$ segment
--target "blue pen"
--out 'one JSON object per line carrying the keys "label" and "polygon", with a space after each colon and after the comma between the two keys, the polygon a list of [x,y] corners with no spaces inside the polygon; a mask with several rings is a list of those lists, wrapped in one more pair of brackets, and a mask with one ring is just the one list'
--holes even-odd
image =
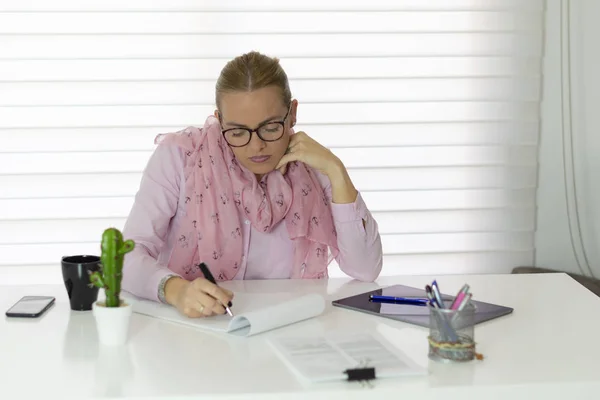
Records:
{"label": "blue pen", "polygon": [[398,304],[412,305],[419,306],[425,306],[429,303],[429,299],[419,298],[409,298],[389,296],[377,295],[370,295],[370,301],[381,303]]}
{"label": "blue pen", "polygon": [[[434,313],[434,316],[438,322],[438,323],[443,340],[448,340],[452,342],[458,342],[458,338],[446,317],[443,313]],[[437,309],[441,309],[444,307],[440,307],[431,286],[426,285],[426,293],[428,297],[431,301],[432,306]]]}
{"label": "blue pen", "polygon": [[425,290],[426,288],[426,294],[432,306],[436,308],[440,308],[434,295],[432,289],[430,285],[426,285]]}
{"label": "blue pen", "polygon": [[444,309],[445,307],[445,305],[442,298],[441,293],[437,284],[437,283],[435,279],[432,283],[431,287],[433,291],[433,293],[440,307],[440,308]]}

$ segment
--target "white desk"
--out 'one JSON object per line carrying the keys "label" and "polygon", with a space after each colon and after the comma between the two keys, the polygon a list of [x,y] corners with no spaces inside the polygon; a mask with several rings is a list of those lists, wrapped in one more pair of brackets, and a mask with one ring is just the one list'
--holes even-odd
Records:
{"label": "white desk", "polygon": [[[437,278],[443,292],[454,293],[466,282],[470,284],[476,299],[515,307],[514,314],[476,326],[476,340],[485,360],[459,365],[437,364],[428,360],[425,328],[329,306],[322,316],[249,338],[213,334],[135,314],[132,319],[130,342],[121,354],[98,347],[92,312],[70,312],[64,287],[54,285],[0,286],[0,308],[4,311],[23,295],[46,294],[57,296],[57,303],[43,318],[30,320],[4,319],[0,322],[0,399],[33,398],[39,399],[56,398],[215,398],[290,399],[324,398],[348,400],[358,398],[389,399],[527,399],[600,398],[600,300],[565,274],[523,275],[443,276]],[[265,338],[274,333],[297,333],[318,334],[332,329],[377,330],[418,362],[428,366],[430,374],[426,377],[377,380],[371,389],[349,382],[303,385],[266,344]],[[431,277],[406,276],[380,279],[375,285],[342,279],[323,281],[254,281],[228,282],[228,287],[236,291],[258,291],[263,292],[287,290],[326,293],[331,300],[397,283],[420,287],[431,281]]]}

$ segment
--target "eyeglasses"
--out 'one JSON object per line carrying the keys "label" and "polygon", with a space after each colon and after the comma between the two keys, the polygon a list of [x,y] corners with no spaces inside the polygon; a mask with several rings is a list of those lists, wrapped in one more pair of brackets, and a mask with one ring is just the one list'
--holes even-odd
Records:
{"label": "eyeglasses", "polygon": [[259,126],[255,129],[243,128],[234,128],[222,130],[222,134],[229,145],[233,147],[242,147],[247,145],[251,141],[252,133],[256,132],[259,138],[264,141],[269,142],[277,141],[283,136],[284,132],[285,122],[290,112],[290,108],[289,106],[285,116],[282,121],[271,121]]}

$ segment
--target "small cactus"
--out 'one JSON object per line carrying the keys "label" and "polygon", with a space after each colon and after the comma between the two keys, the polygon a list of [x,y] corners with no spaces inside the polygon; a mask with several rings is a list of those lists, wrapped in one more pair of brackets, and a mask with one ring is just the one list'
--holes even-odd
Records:
{"label": "small cactus", "polygon": [[135,246],[134,240],[124,240],[121,232],[115,228],[108,228],[103,232],[101,246],[101,272],[96,271],[90,274],[90,280],[91,284],[104,289],[106,297],[105,307],[120,307],[120,296],[122,275],[123,261],[125,254],[133,250]]}

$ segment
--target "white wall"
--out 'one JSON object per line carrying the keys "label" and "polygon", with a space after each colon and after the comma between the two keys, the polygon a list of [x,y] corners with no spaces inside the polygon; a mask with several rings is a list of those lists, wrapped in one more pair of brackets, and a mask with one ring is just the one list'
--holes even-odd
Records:
{"label": "white wall", "polygon": [[[547,4],[544,75],[541,136],[540,140],[537,226],[536,239],[536,266],[590,275],[586,266],[586,257],[594,275],[600,278],[600,254],[598,247],[600,236],[600,180],[600,162],[597,158],[600,152],[600,46],[596,42],[600,36],[600,0],[584,0],[570,1],[549,0]],[[569,149],[569,132],[572,138],[574,174],[567,152],[565,169],[563,163],[563,133],[566,139],[566,149]],[[570,56],[568,63],[563,63],[564,72],[561,76],[561,6],[563,15],[571,18],[563,18],[563,53]],[[569,81],[571,106],[569,129]],[[577,226],[578,219],[582,238],[580,241]],[[574,246],[571,242],[570,227],[574,238]],[[571,210],[570,224],[567,209]],[[577,199],[576,203],[573,189],[576,189]]]}

